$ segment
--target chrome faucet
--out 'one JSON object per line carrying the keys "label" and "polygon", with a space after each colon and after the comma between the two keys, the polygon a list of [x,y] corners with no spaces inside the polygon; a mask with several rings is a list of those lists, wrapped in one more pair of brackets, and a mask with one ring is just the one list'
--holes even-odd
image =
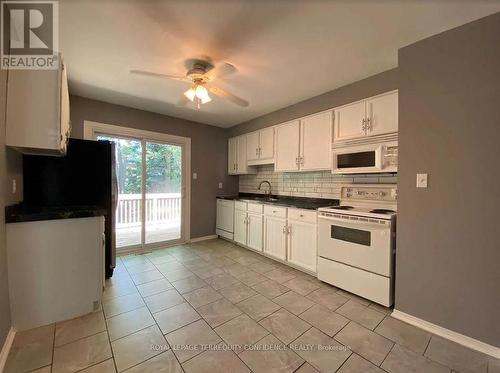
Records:
{"label": "chrome faucet", "polygon": [[267,183],[269,187],[269,189],[267,193],[267,197],[270,198],[271,196],[271,191],[272,187],[270,182],[266,180],[262,181],[261,181],[258,187],[258,190],[261,190],[262,185],[265,183]]}

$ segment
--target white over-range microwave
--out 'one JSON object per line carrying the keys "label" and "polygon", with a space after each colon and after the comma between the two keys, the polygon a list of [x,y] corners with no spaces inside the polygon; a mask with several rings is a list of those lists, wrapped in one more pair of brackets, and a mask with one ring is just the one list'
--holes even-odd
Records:
{"label": "white over-range microwave", "polygon": [[398,141],[390,141],[388,142],[376,143],[372,144],[355,146],[349,146],[341,148],[333,148],[333,174],[340,174],[375,173],[396,173],[398,168]]}

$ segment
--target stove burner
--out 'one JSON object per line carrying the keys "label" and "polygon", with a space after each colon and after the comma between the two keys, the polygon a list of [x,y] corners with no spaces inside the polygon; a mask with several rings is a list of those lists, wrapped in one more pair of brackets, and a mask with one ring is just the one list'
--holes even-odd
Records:
{"label": "stove burner", "polygon": [[352,210],[353,208],[353,206],[336,206],[333,208],[337,209],[344,210]]}
{"label": "stove burner", "polygon": [[394,210],[386,209],[374,209],[370,211],[371,213],[386,214],[391,214],[396,212]]}

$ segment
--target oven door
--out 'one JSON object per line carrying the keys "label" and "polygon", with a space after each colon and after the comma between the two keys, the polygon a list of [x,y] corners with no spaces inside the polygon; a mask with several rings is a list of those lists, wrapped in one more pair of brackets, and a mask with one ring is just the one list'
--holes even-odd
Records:
{"label": "oven door", "polygon": [[392,273],[392,240],[391,223],[390,221],[370,219],[374,221],[361,221],[358,217],[347,216],[343,218],[319,216],[318,255],[321,257],[343,263],[347,265],[389,277]]}

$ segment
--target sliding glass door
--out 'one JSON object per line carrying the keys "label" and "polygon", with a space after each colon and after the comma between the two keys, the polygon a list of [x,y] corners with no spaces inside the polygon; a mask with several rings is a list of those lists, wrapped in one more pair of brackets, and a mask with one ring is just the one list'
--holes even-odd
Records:
{"label": "sliding glass door", "polygon": [[181,241],[183,237],[182,213],[183,207],[183,145],[156,142],[144,139],[106,134],[97,134],[95,139],[115,142],[115,163],[118,194],[115,221],[116,245],[118,251],[126,251],[164,245],[177,241]]}
{"label": "sliding glass door", "polygon": [[177,240],[181,238],[181,206],[182,200],[181,196],[182,186],[182,146],[150,142],[146,142],[145,146],[146,158],[145,156],[146,172],[145,200],[146,206],[145,231],[145,243],[148,244]]}

